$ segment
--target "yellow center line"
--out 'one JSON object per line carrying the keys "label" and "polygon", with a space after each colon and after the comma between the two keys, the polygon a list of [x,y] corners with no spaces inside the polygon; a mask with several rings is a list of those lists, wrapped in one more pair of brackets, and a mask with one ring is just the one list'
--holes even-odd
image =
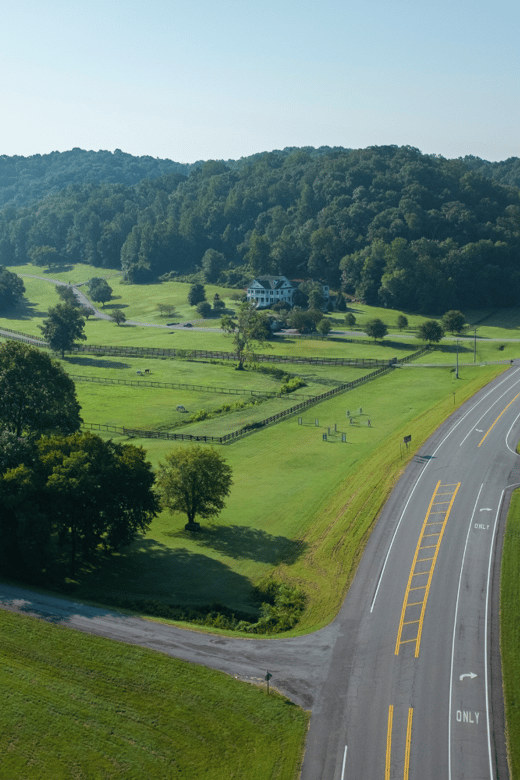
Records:
{"label": "yellow center line", "polygon": [[407,731],[406,742],[405,756],[404,771],[404,780],[408,780],[409,774],[410,751],[411,747],[412,719],[413,721],[413,708],[409,708],[408,713]]}
{"label": "yellow center line", "polygon": [[513,399],[503,410],[498,416],[485,434],[481,440],[478,445],[479,448],[500,418],[520,395],[520,393],[513,398]]}
{"label": "yellow center line", "polygon": [[393,717],[393,705],[389,705],[389,710],[388,716],[387,737],[386,759],[385,768],[385,780],[390,780],[390,772],[391,750],[392,725]]}

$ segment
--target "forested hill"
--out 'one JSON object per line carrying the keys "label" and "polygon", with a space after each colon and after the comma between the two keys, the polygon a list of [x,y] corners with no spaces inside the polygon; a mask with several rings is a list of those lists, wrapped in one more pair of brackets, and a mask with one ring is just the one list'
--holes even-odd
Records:
{"label": "forested hill", "polygon": [[500,184],[495,173],[515,179],[518,160],[491,164],[473,157],[451,160],[422,153],[413,147],[386,146],[355,150],[323,147],[266,152],[236,161],[208,161],[191,166],[188,172],[180,166],[155,179],[151,174],[135,183],[99,181],[92,172],[60,193],[51,193],[38,203],[16,208],[11,202],[0,213],[0,264],[9,265],[31,261],[43,265],[85,261],[106,268],[121,267],[130,283],[144,282],[161,277],[199,273],[202,280],[227,284],[243,284],[254,274],[284,274],[292,278],[321,277],[370,303],[418,311],[444,311],[450,308],[505,306],[517,303],[520,295],[520,200],[518,187]]}
{"label": "forested hill", "polygon": [[98,183],[118,183],[133,185],[145,178],[151,179],[171,173],[182,173],[187,176],[191,166],[167,160],[157,159],[148,156],[136,157],[118,150],[113,153],[106,151],[87,151],[75,148],[70,151],[25,157],[0,155],[0,207],[8,203],[19,206],[42,199],[51,193],[56,193],[73,184],[89,182]]}

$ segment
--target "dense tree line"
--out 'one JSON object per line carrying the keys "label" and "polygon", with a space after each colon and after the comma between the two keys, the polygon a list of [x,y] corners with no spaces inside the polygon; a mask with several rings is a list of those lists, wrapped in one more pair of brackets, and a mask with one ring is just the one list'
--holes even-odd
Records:
{"label": "dense tree line", "polygon": [[18,206],[41,200],[52,193],[60,192],[70,185],[88,182],[133,185],[146,178],[152,179],[171,173],[189,174],[190,165],[146,156],[136,157],[116,149],[114,153],[102,150],[95,152],[75,148],[66,152],[54,152],[42,155],[38,154],[29,157],[0,155],[0,206],[9,203]]}
{"label": "dense tree line", "polygon": [[262,153],[236,161],[209,161],[192,166],[188,176],[179,171],[133,184],[74,184],[34,205],[21,208],[6,206],[0,214],[0,262],[6,265],[30,261],[47,265],[71,262],[88,262],[100,267],[121,267],[129,283],[198,275],[194,281],[243,286],[252,275],[282,274],[292,278],[318,277],[369,303],[418,311],[444,311],[449,308],[510,305],[520,295],[520,275],[517,258],[520,245],[520,203],[518,187],[499,183],[500,175],[515,181],[516,157],[497,175],[497,165],[473,158],[451,160],[422,153],[413,147],[386,146],[355,150],[336,148],[304,148]]}

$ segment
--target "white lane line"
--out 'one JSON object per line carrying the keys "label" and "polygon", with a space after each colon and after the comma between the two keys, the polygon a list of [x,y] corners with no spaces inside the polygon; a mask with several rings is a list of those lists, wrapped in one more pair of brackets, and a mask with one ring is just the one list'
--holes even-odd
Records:
{"label": "white lane line", "polygon": [[347,753],[347,745],[345,745],[343,762],[342,769],[341,780],[344,780],[344,776],[345,768]]}
{"label": "white lane line", "polygon": [[[513,388],[509,388],[503,392],[486,410],[477,421],[474,425],[477,426],[485,416],[493,407],[495,405]],[[461,442],[459,446],[462,446],[470,435],[475,431],[475,426],[468,433]]]}
{"label": "white lane line", "polygon": [[481,492],[483,488],[483,483],[482,483],[477,496],[469,524],[461,563],[455,608],[455,612],[452,642],[451,664],[450,671],[449,702],[448,725],[448,780],[451,780],[451,724],[452,702],[454,664],[455,642],[458,615],[459,601],[461,588],[462,576],[469,537]]}
{"label": "white lane line", "polygon": [[513,449],[509,446],[508,441],[510,435],[513,428],[517,422],[520,417],[520,413],[515,419],[512,424],[507,433],[505,439],[507,448],[514,454],[517,455],[516,449]]}
{"label": "white lane line", "polygon": [[491,541],[488,568],[488,574],[486,598],[485,619],[484,661],[485,665],[485,680],[486,702],[486,710],[488,741],[488,749],[490,780],[493,780],[493,774],[491,744],[489,702],[488,671],[487,653],[488,643],[488,621],[489,609],[491,570],[496,530],[504,493],[506,491],[502,491],[497,510],[493,531],[493,535]]}
{"label": "white lane line", "polygon": [[[431,462],[430,459],[424,466],[416,481],[404,508],[391,540],[378,581],[376,589],[370,609],[370,613],[372,613],[378,593],[384,574],[393,544],[410,500],[416,488],[426,469]],[[447,439],[466,418],[470,414],[472,413],[479,404],[486,400],[489,395],[494,392],[503,384],[511,378],[511,373],[510,372],[497,386],[490,390],[465,413],[453,426],[442,440],[434,451],[431,457],[433,458]],[[520,368],[514,371],[515,374],[519,372]],[[513,384],[513,388],[519,382],[517,381]]]}

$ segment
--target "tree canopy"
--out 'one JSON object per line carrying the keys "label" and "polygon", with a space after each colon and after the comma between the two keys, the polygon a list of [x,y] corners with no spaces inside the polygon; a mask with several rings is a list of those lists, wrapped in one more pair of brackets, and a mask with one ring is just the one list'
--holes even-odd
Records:
{"label": "tree canopy", "polygon": [[6,341],[0,348],[0,428],[11,432],[19,437],[23,435],[35,435],[55,431],[67,434],[78,430],[81,422],[80,409],[73,382],[59,364],[44,352],[23,343],[14,341]]}
{"label": "tree canopy", "polygon": [[449,331],[453,334],[456,333],[460,333],[463,329],[466,321],[463,313],[457,310],[450,310],[443,315],[442,320],[442,326],[445,331]]}
{"label": "tree canopy", "polygon": [[363,326],[365,331],[369,337],[375,340],[379,340],[383,338],[388,333],[388,328],[386,324],[379,318],[375,318],[366,322]]}
{"label": "tree canopy", "polygon": [[118,551],[147,529],[158,508],[158,498],[153,489],[155,477],[142,448],[105,441],[90,432],[66,436],[58,435],[43,436],[35,444],[4,432],[0,437],[0,452],[3,445],[7,451],[0,459],[0,501],[6,509],[0,519],[0,557],[6,565],[33,573],[52,563],[55,567],[56,550],[67,559],[70,575],[75,577],[78,561],[92,562],[94,554],[101,548],[106,552]]}
{"label": "tree canopy", "polygon": [[103,305],[111,299],[113,291],[112,289],[106,280],[100,277],[94,277],[89,280],[88,285],[89,294],[93,301],[104,304]]}
{"label": "tree canopy", "polygon": [[243,370],[245,361],[252,357],[254,348],[263,346],[270,335],[266,317],[263,313],[258,312],[254,303],[246,301],[240,304],[237,313],[234,317],[228,314],[221,317],[221,326],[225,333],[230,336],[238,359],[238,369]]}
{"label": "tree canopy", "polygon": [[84,333],[85,321],[77,308],[67,303],[62,304],[58,304],[48,310],[48,317],[39,328],[53,350],[61,353],[63,358],[65,352],[70,350],[76,340],[86,340],[86,336]]}
{"label": "tree canopy", "polygon": [[17,274],[13,273],[4,267],[0,265],[0,311],[16,304],[22,299],[25,292],[25,287],[22,280]]}
{"label": "tree canopy", "polygon": [[164,463],[160,463],[157,480],[163,506],[170,508],[170,512],[180,512],[186,514],[188,519],[188,526],[196,527],[195,517],[207,519],[217,516],[225,506],[224,499],[229,495],[232,482],[232,469],[217,451],[196,445],[192,445],[182,449],[177,449],[167,454]]}
{"label": "tree canopy", "polygon": [[442,325],[436,320],[427,320],[420,324],[418,331],[418,336],[420,339],[429,343],[438,343],[444,337],[444,331]]}

